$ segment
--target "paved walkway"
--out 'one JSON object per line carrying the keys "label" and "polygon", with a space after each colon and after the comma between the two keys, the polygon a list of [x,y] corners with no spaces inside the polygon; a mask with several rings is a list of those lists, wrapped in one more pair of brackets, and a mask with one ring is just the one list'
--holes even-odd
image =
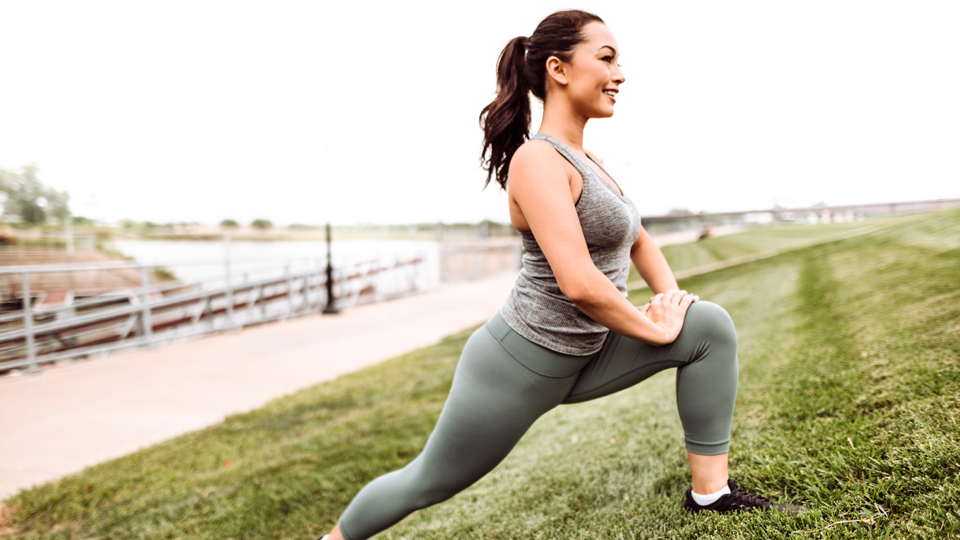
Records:
{"label": "paved walkway", "polygon": [[350,309],[338,315],[314,315],[252,327],[234,334],[221,334],[147,350],[120,352],[108,357],[44,369],[41,373],[0,378],[0,501],[22,489],[41,484],[184,433],[221,422],[226,416],[258,408],[273,399],[439,341],[442,337],[483,322],[498,311],[518,275],[514,272],[489,280],[462,284],[444,284],[439,290]]}

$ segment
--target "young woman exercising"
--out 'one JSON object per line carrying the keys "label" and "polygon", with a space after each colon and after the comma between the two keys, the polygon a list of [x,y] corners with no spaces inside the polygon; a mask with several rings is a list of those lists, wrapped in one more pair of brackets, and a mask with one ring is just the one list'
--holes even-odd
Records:
{"label": "young woman exercising", "polygon": [[[513,38],[500,55],[497,67],[498,97],[480,113],[485,138],[480,161],[491,150],[485,168],[508,193],[511,222],[521,233],[525,253],[518,279],[499,312],[469,337],[460,357],[443,410],[421,454],[403,468],[378,477],[363,487],[344,511],[334,529],[320,540],[363,540],[390,527],[414,511],[445,501],[479,480],[501,462],[538,418],[557,406],[596,399],[633,386],[664,369],[676,368],[676,397],[692,474],[692,489],[688,489],[683,505],[690,510],[726,511],[761,508],[796,512],[803,508],[779,504],[742,490],[728,475],[728,450],[738,375],[737,337],[733,322],[722,307],[681,290],[659,248],[643,229],[637,208],[582,144],[584,126],[589,118],[612,117],[618,87],[626,81],[616,61],[619,54],[616,39],[599,16],[577,10],[553,13],[541,22],[532,36]],[[626,281],[631,260],[655,294],[644,306],[634,307],[627,299]],[[528,91],[544,103],[540,132],[529,138],[530,111]]]}

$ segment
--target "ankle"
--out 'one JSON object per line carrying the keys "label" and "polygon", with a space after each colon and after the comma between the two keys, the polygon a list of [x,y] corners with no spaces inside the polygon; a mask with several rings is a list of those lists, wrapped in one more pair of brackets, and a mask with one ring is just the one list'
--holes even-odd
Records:
{"label": "ankle", "polygon": [[714,493],[728,487],[728,477],[718,478],[702,479],[698,479],[692,482],[692,491],[698,494],[705,495]]}
{"label": "ankle", "polygon": [[697,504],[701,506],[707,506],[712,504],[725,495],[731,493],[730,485],[725,485],[715,492],[703,493],[699,493],[692,489],[690,495]]}
{"label": "ankle", "polygon": [[727,485],[729,477],[728,464],[728,454],[704,455],[695,454],[688,451],[688,455],[691,471],[693,491],[700,494],[714,493]]}

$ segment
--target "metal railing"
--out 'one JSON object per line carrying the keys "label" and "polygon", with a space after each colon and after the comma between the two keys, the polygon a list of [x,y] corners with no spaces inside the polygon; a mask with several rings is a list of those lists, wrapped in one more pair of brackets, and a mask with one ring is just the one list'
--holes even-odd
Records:
{"label": "metal railing", "polygon": [[[18,274],[21,282],[22,309],[0,315],[0,372],[21,368],[27,373],[40,371],[42,364],[84,356],[105,354],[128,347],[150,347],[208,333],[239,330],[246,326],[322,312],[332,304],[341,309],[421,292],[420,277],[426,260],[421,254],[386,264],[376,259],[333,269],[334,298],[328,298],[326,262],[316,258],[316,267],[293,271],[288,261],[281,274],[251,279],[248,272],[241,279],[231,278],[228,264],[225,278],[203,282],[174,281],[151,285],[149,269],[167,265],[151,264],[88,264],[0,267],[0,275]],[[32,274],[117,269],[140,269],[141,287],[113,291],[74,301],[68,300],[65,305],[43,310],[36,310],[29,280]]]}

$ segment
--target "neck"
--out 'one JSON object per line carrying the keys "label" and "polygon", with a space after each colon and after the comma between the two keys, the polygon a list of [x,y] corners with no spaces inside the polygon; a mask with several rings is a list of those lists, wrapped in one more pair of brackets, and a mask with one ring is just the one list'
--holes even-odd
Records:
{"label": "neck", "polygon": [[552,136],[580,153],[584,153],[583,144],[583,131],[588,118],[581,115],[571,108],[568,103],[561,100],[548,100],[544,104],[543,118],[538,132]]}

